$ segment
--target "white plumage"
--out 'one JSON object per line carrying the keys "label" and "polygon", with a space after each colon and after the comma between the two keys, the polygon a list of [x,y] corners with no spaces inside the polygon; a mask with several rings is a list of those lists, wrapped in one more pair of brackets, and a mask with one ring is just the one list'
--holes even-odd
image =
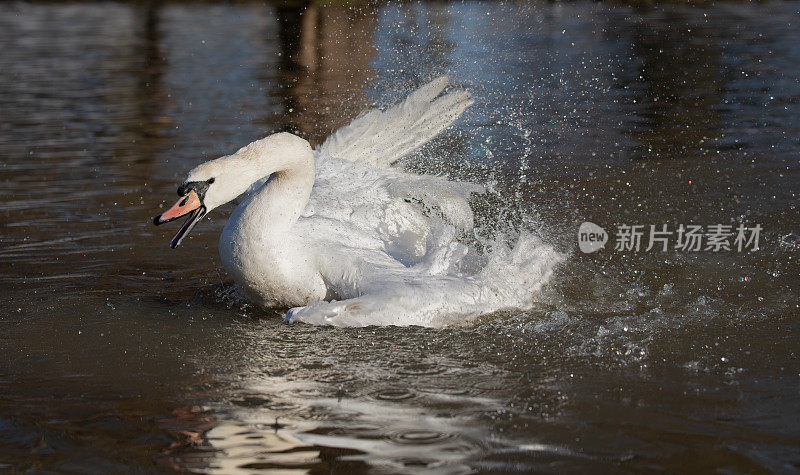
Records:
{"label": "white plumage", "polygon": [[286,320],[345,326],[378,325],[413,325],[438,326],[502,309],[528,307],[561,256],[533,235],[523,235],[513,249],[497,249],[480,272],[468,274],[460,266],[469,249],[456,238],[474,226],[469,200],[470,194],[483,192],[483,186],[405,172],[391,165],[447,128],[472,102],[468,93],[460,90],[442,94],[449,81],[443,76],[416,90],[402,103],[385,111],[373,110],[336,132],[315,153],[304,140],[290,134],[275,134],[248,145],[232,155],[200,165],[190,172],[187,182],[211,182],[202,203],[209,210],[249,190],[249,194],[228,219],[220,240],[221,261],[247,297],[261,306],[291,307]]}

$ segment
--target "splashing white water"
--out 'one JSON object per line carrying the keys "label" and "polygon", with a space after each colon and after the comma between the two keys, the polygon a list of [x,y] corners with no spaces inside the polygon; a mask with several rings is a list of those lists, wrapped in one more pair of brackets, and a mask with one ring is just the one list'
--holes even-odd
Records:
{"label": "splashing white water", "polygon": [[[328,139],[317,153],[317,180],[306,215],[314,217],[314,233],[324,232],[327,245],[337,249],[341,240],[352,239],[354,227],[366,238],[376,240],[391,260],[350,247],[345,251],[353,256],[332,258],[322,263],[327,286],[334,290],[340,301],[317,302],[289,310],[286,320],[341,326],[390,325],[443,326],[501,310],[529,308],[563,256],[532,232],[521,232],[515,241],[496,237],[491,241],[473,228],[473,213],[469,201],[470,194],[485,192],[484,186],[405,172],[394,164],[451,124],[472,102],[468,93],[454,90],[439,96],[448,83],[448,77],[441,77],[418,89],[402,103],[385,111],[374,110],[360,117]],[[329,220],[322,225],[317,218]]]}

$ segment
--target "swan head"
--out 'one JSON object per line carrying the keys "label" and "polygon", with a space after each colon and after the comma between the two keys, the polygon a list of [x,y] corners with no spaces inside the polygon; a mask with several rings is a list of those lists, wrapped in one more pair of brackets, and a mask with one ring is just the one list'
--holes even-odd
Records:
{"label": "swan head", "polygon": [[206,162],[192,169],[185,180],[179,185],[177,192],[180,198],[176,204],[154,218],[154,225],[160,225],[187,215],[190,216],[170,243],[171,248],[177,247],[190,231],[208,212],[236,198],[247,191],[256,182],[277,172],[296,166],[309,166],[313,173],[313,151],[306,140],[289,133],[277,133],[251,143],[232,154]]}

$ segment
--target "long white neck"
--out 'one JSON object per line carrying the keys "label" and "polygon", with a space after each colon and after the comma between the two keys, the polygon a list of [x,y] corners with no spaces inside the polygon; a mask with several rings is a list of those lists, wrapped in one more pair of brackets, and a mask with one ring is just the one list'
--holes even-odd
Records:
{"label": "long white neck", "polygon": [[269,181],[236,209],[231,219],[237,221],[248,234],[248,239],[255,241],[260,241],[285,238],[307,205],[315,180],[315,169],[312,154],[307,160],[299,160],[293,163],[289,163],[282,169],[273,173]]}
{"label": "long white neck", "polygon": [[314,183],[315,173],[314,153],[307,141],[288,133],[278,133],[256,141],[242,148],[235,153],[200,165],[190,172],[187,182],[199,181],[207,183],[209,187],[203,199],[203,203],[209,211],[236,198],[266,177],[271,177],[268,183],[254,193],[239,207],[231,218],[235,221],[245,219],[247,224],[282,231],[288,229],[305,207]]}
{"label": "long white neck", "polygon": [[299,305],[326,297],[326,287],[315,261],[314,250],[309,248],[307,238],[293,228],[308,202],[316,176],[314,152],[307,141],[290,133],[277,133],[251,143],[232,154],[199,165],[189,173],[186,182],[204,183],[206,188],[202,201],[208,212],[240,196],[268,176],[269,180],[236,208],[225,225],[219,243],[219,250],[222,263],[240,287],[262,305],[295,303]]}
{"label": "long white neck", "polygon": [[326,297],[325,285],[315,267],[311,255],[302,238],[293,232],[293,228],[308,202],[315,180],[314,154],[307,142],[297,138],[278,137],[285,146],[275,147],[273,142],[268,148],[260,150],[252,144],[234,155],[236,159],[246,157],[251,170],[236,175],[251,184],[269,175],[269,181],[236,208],[227,222],[220,238],[219,249],[223,264],[242,289],[263,306],[291,302],[298,305]]}
{"label": "long white neck", "polygon": [[237,242],[261,243],[288,233],[307,204],[315,179],[315,167],[314,154],[307,141],[290,134],[282,133],[273,135],[248,145],[230,156],[220,159],[220,164],[230,178],[225,181],[223,192],[228,191],[228,196],[222,195],[225,201],[231,199],[252,185],[266,177],[270,177],[266,184],[253,192],[244,202],[239,205],[230,218],[226,229],[235,226]]}

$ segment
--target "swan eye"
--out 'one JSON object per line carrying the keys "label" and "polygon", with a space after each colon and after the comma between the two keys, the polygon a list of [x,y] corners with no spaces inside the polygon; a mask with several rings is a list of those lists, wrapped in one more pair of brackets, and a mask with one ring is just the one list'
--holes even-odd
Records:
{"label": "swan eye", "polygon": [[211,179],[210,177],[207,181],[208,184],[211,184],[215,182],[215,178],[213,176]]}

